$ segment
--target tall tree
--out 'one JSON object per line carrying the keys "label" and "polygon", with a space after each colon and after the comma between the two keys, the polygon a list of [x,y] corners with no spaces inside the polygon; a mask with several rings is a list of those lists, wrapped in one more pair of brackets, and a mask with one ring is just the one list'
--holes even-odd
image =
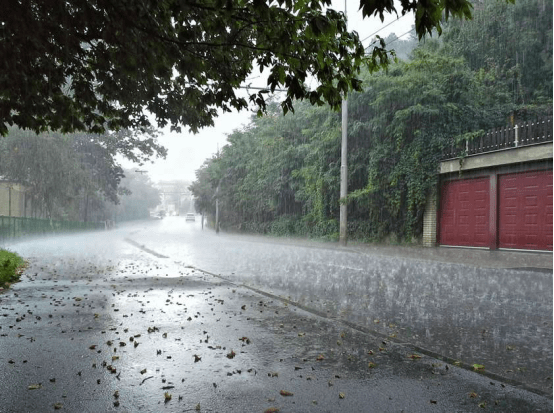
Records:
{"label": "tall tree", "polygon": [[[339,108],[344,92],[361,89],[361,83],[357,76],[364,63],[375,69],[390,61],[383,44],[378,44],[368,58],[356,32],[348,32],[344,14],[329,8],[330,0],[269,0],[265,1],[227,0],[146,0],[129,2],[122,0],[27,0],[4,0],[0,20],[0,134],[5,135],[9,124],[36,131],[55,130],[66,132],[84,130],[97,133],[124,128],[143,128],[151,125],[146,110],[155,115],[157,124],[162,127],[168,124],[177,129],[183,124],[194,130],[212,124],[218,107],[226,111],[247,108],[248,101],[234,93],[255,68],[261,71],[269,70],[267,89],[250,95],[249,100],[263,112],[266,108],[265,93],[283,87],[287,92],[281,108],[286,112],[293,109],[292,99],[307,99],[313,104],[329,103],[332,107]],[[468,0],[423,2],[412,0],[402,2],[398,12],[392,0],[359,0],[363,16],[379,15],[382,21],[385,13],[414,13],[416,32],[420,37],[436,28],[440,33],[442,20],[452,15],[470,18],[471,6]],[[310,75],[319,85],[311,91],[305,82]]]}
{"label": "tall tree", "polygon": [[119,203],[120,183],[124,173],[116,158],[119,153],[132,161],[141,163],[151,156],[165,156],[166,150],[157,144],[154,133],[140,136],[128,131],[101,135],[94,135],[86,133],[62,134],[54,132],[40,134],[11,127],[8,136],[0,141],[0,174],[6,178],[22,184],[27,188],[36,213],[52,218],[65,218],[88,221],[93,216],[100,219],[106,203]]}
{"label": "tall tree", "polygon": [[131,170],[123,170],[124,176],[121,180],[121,184],[119,188],[120,197],[120,202],[116,205],[112,203],[106,206],[112,218],[117,221],[135,220],[148,218],[150,214],[149,210],[155,208],[160,202],[160,192],[153,184],[148,176]]}
{"label": "tall tree", "polygon": [[464,57],[473,71],[481,71],[487,76],[489,84],[493,83],[497,84],[502,83],[508,84],[510,91],[509,99],[521,109],[531,105],[552,103],[553,78],[552,63],[553,40],[552,36],[553,18],[553,8],[552,1],[544,0],[519,0],[513,4],[496,1],[489,1],[476,3],[473,22],[450,21],[445,31],[444,41],[451,45],[454,51]]}
{"label": "tall tree", "polygon": [[67,135],[53,134],[47,134],[40,136],[32,132],[24,131],[13,128],[8,138],[0,141],[2,148],[0,152],[0,173],[8,179],[22,184],[28,189],[28,193],[32,200],[32,205],[35,213],[50,218],[59,218],[68,213],[68,208],[78,197],[80,188],[89,181],[85,166],[81,167],[80,161],[73,149],[71,140]]}
{"label": "tall tree", "polygon": [[213,199],[215,195],[215,188],[214,184],[217,185],[211,175],[212,174],[211,165],[215,158],[211,158],[206,160],[200,168],[196,172],[196,180],[188,187],[194,196],[195,210],[203,215],[207,213],[215,215],[215,209]]}

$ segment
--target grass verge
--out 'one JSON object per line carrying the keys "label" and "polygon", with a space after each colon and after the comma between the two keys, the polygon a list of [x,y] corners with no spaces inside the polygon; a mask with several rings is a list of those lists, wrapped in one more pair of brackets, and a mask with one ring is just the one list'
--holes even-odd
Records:
{"label": "grass verge", "polygon": [[0,290],[7,288],[13,283],[18,281],[20,277],[22,272],[26,265],[25,261],[18,255],[12,252],[5,250],[0,249]]}

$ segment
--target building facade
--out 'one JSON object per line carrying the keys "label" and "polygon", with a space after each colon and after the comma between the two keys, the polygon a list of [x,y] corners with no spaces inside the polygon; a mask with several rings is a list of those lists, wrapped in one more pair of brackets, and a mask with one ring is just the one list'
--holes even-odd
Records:
{"label": "building facade", "polygon": [[0,180],[0,215],[2,216],[23,217],[31,216],[31,201],[27,194],[24,186],[16,183],[4,180]]}
{"label": "building facade", "polygon": [[465,147],[466,156],[446,159],[440,163],[439,184],[436,193],[428,198],[424,219],[423,243],[427,246],[453,246],[501,249],[552,251],[553,225],[553,163],[552,118],[538,122],[525,124],[490,132],[479,141]]}

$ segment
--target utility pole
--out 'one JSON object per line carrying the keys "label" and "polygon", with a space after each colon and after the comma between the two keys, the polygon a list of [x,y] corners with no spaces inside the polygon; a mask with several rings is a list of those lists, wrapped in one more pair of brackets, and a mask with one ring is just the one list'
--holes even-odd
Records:
{"label": "utility pole", "polygon": [[[216,234],[219,234],[219,203],[218,201],[221,182],[223,178],[221,178],[216,189],[215,195],[216,199],[216,205],[215,230]],[[219,160],[219,144],[217,144],[217,157]]]}
{"label": "utility pole", "polygon": [[221,179],[220,182],[219,182],[215,192],[216,211],[215,222],[215,230],[216,234],[219,234],[219,192],[221,183]]}
{"label": "utility pole", "polygon": [[346,96],[342,103],[342,135],[341,158],[341,170],[340,193],[340,212],[339,245],[343,246],[347,246],[347,205],[344,201],[347,196],[348,183],[347,164],[347,132],[348,110],[348,102]]}
{"label": "utility pole", "polygon": [[[347,94],[345,93],[342,103],[342,128],[341,163],[340,199],[340,205],[339,230],[339,246],[347,246],[347,205],[345,201],[348,191],[347,154],[347,133],[348,111],[348,105]],[[345,1],[345,18],[347,18],[347,11],[346,0]]]}

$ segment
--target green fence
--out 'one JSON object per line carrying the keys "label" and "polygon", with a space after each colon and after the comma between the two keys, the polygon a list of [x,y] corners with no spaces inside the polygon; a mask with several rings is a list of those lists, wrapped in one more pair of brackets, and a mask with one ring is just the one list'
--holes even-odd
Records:
{"label": "green fence", "polygon": [[44,219],[17,217],[0,216],[0,242],[4,242],[8,239],[18,238],[33,235],[41,235],[57,233],[68,233],[88,230],[105,229],[105,222],[86,222],[60,221]]}

